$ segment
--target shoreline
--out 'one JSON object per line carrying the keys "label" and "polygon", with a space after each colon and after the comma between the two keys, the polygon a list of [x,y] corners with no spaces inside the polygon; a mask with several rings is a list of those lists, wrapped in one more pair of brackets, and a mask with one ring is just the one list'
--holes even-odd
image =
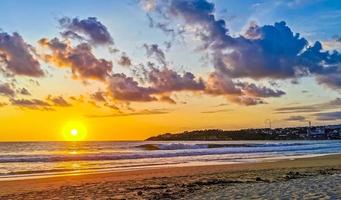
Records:
{"label": "shoreline", "polygon": [[[80,190],[88,191],[87,194],[92,195],[86,188],[90,186],[97,191],[103,191],[101,184],[107,184],[113,186],[107,186],[105,190],[114,190],[118,193],[117,189],[124,191],[129,187],[136,185],[136,189],[129,190],[132,195],[136,195],[139,189],[138,185],[159,185],[171,183],[181,178],[182,185],[197,179],[214,180],[211,176],[221,176],[233,183],[241,183],[248,184],[252,180],[256,180],[257,178],[250,179],[248,175],[253,173],[262,181],[265,176],[274,175],[266,180],[274,179],[286,176],[289,172],[297,170],[301,173],[320,175],[331,173],[341,174],[341,154],[335,154],[329,155],[306,158],[288,159],[284,159],[268,162],[214,165],[177,167],[173,167],[130,171],[113,172],[93,174],[87,174],[67,176],[33,179],[6,181],[0,181],[0,199],[10,195],[18,196],[18,199],[25,199],[26,195],[32,195],[38,199],[39,195],[46,194],[46,195],[60,191],[69,192],[76,188],[80,188]],[[180,187],[176,186],[173,191],[177,191]],[[116,184],[121,185],[120,188],[116,188]]]}
{"label": "shoreline", "polygon": [[299,159],[319,157],[337,155],[341,153],[331,153],[329,154],[309,154],[303,155],[285,156],[271,157],[267,158],[247,159],[242,162],[240,161],[238,162],[236,161],[220,163],[219,162],[212,164],[213,163],[207,164],[203,163],[191,164],[182,164],[166,165],[160,164],[141,167],[130,167],[125,169],[120,167],[116,168],[109,169],[91,170],[83,170],[66,172],[53,173],[55,172],[47,173],[25,174],[19,174],[4,176],[0,176],[0,182],[13,181],[17,181],[35,179],[40,179],[53,178],[73,176],[81,176],[101,174],[106,174],[115,173],[136,171],[153,170],[174,168],[189,167],[219,166],[221,165],[226,166],[230,165],[251,164],[257,163],[276,162],[284,160],[294,160]]}

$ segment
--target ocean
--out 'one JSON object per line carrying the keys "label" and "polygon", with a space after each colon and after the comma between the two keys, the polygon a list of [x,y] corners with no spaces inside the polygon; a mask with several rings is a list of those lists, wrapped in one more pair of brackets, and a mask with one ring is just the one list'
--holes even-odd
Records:
{"label": "ocean", "polygon": [[242,163],[266,161],[271,161],[275,159],[305,157],[341,153],[341,140],[325,140],[323,141],[177,141],[161,142],[157,141],[97,142],[4,142],[0,143],[0,180],[12,180],[33,178],[50,176],[71,175],[115,171],[121,171],[172,166],[214,165],[219,164]]}

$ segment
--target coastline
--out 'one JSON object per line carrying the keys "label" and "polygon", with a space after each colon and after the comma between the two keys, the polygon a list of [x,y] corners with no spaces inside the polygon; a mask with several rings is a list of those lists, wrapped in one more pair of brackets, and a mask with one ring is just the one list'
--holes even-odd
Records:
{"label": "coastline", "polygon": [[[5,199],[9,197],[16,199],[39,199],[56,197],[82,199],[86,197],[104,199],[110,197],[117,199],[127,198],[127,199],[140,197],[149,199],[159,195],[180,195],[185,196],[189,194],[198,194],[203,191],[208,190],[203,194],[208,194],[209,192],[225,185],[229,187],[240,187],[249,184],[270,184],[308,178],[332,176],[340,177],[341,171],[341,154],[329,155],[305,158],[275,160],[251,163],[197,166],[173,167],[127,171],[77,175],[34,179],[7,181],[0,181],[0,199]],[[189,189],[183,192],[184,187]]]}

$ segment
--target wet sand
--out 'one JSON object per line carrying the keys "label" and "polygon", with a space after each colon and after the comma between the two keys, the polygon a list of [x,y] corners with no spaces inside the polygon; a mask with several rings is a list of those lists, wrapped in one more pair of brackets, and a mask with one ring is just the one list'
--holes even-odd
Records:
{"label": "wet sand", "polygon": [[0,181],[0,199],[239,199],[259,198],[266,199],[282,198],[315,199],[325,198],[328,199],[336,199],[341,196],[341,154],[308,158],[303,158],[292,160],[281,160],[269,162],[207,166],[179,167],[175,167],[134,171],[93,174],[23,180],[9,181]]}

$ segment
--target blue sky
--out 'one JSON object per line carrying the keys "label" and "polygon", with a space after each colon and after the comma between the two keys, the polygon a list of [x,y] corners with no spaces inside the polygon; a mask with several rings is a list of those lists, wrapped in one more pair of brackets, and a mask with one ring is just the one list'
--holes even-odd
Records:
{"label": "blue sky", "polygon": [[[124,1],[89,0],[61,1],[52,0],[48,1],[41,0],[16,2],[1,0],[0,16],[1,28],[7,31],[18,31],[30,38],[34,39],[38,39],[39,35],[44,36],[51,34],[52,37],[57,30],[53,28],[57,26],[56,19],[62,16],[76,16],[81,17],[95,16],[100,19],[111,28],[115,29],[116,37],[124,35],[138,39],[139,35],[145,39],[150,30],[146,26],[147,20],[143,11],[139,6],[139,2],[134,0]],[[276,0],[258,1],[248,0],[244,1],[232,0],[228,1],[222,0],[216,0],[216,11],[219,17],[225,17],[230,20],[228,26],[231,26],[231,31],[237,32],[251,20],[256,20],[261,24],[271,24],[277,21],[286,21],[294,30],[303,34],[311,40],[329,39],[333,36],[339,34],[341,23],[341,5],[339,1],[335,0],[296,0],[286,1]],[[159,34],[152,34],[157,36]]]}

